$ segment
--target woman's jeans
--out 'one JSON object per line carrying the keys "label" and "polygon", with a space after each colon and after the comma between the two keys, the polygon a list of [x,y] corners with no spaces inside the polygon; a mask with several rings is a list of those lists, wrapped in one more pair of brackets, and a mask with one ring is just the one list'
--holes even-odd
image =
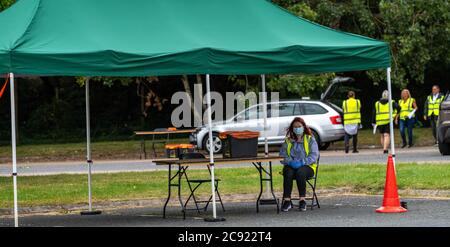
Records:
{"label": "woman's jeans", "polygon": [[295,169],[289,166],[285,165],[283,169],[283,175],[284,179],[283,184],[283,198],[291,198],[291,194],[293,185],[293,180],[296,179],[298,189],[299,193],[299,197],[305,197],[306,193],[306,180],[314,176],[314,172],[312,168],[310,166],[304,165],[297,169]]}
{"label": "woman's jeans", "polygon": [[406,145],[406,128],[408,132],[408,144],[411,145],[413,144],[413,128],[415,123],[415,119],[413,118],[411,119],[407,118],[403,120],[400,120],[399,122],[399,126],[402,139],[403,143],[403,145]]}

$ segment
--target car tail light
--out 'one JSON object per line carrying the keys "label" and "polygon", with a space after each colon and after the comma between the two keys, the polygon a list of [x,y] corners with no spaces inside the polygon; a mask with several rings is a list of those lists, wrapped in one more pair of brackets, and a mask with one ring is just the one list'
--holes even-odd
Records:
{"label": "car tail light", "polygon": [[339,116],[334,116],[330,117],[330,120],[333,125],[342,124],[342,120],[341,116],[337,115]]}

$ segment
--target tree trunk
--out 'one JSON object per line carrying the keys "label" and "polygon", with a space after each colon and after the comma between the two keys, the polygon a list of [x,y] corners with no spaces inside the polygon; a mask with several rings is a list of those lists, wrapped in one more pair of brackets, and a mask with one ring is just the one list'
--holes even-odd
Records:
{"label": "tree trunk", "polygon": [[[200,74],[198,74],[196,75],[197,83],[198,84],[199,84],[203,86],[202,78]],[[202,105],[202,109],[205,110],[206,108],[206,107],[203,103]]]}
{"label": "tree trunk", "polygon": [[[193,97],[192,93],[190,89],[189,81],[187,75],[183,75],[182,78],[183,85],[186,93],[188,94],[190,101],[190,107],[194,115],[194,119],[202,119],[198,112],[196,111],[193,103]],[[201,78],[198,74],[197,77],[197,82],[200,80],[201,83]]]}
{"label": "tree trunk", "polygon": [[141,122],[141,127],[143,130],[145,123],[145,110],[146,112],[145,103],[145,99],[144,95],[145,91],[144,86],[141,84],[143,83],[141,79],[137,77],[136,80],[137,87],[138,87],[140,92],[141,106],[141,112],[140,116]]}

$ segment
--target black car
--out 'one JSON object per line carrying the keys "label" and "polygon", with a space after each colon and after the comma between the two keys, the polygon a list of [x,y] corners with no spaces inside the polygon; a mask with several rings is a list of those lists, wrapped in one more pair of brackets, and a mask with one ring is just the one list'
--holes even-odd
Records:
{"label": "black car", "polygon": [[442,155],[450,155],[450,95],[448,92],[440,106],[440,110],[437,127],[437,134],[439,149]]}

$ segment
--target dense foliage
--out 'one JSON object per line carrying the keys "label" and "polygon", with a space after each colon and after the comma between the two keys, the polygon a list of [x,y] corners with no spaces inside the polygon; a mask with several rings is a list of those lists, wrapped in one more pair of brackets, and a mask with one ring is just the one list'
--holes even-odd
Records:
{"label": "dense foliage", "polygon": [[[363,35],[390,42],[392,55],[392,67],[395,98],[398,98],[400,89],[405,87],[409,88],[421,107],[432,84],[440,84],[444,91],[450,89],[450,2],[445,0],[303,0],[273,0],[274,4],[284,7],[296,15],[332,28]],[[92,78],[91,89],[93,136],[98,137],[114,138],[123,137],[128,138],[134,129],[146,129],[170,125],[170,113],[173,108],[170,104],[170,97],[174,91],[192,90],[194,83],[205,83],[201,76],[180,76],[169,77],[121,78]],[[17,80],[19,134],[22,143],[31,139],[67,140],[73,138],[81,140],[84,136],[84,82],[86,78],[58,77],[36,77],[34,78],[21,78]],[[355,88],[363,103],[363,115],[369,117],[373,103],[385,88],[385,71],[350,72],[337,74],[305,75],[276,75],[268,76],[268,90],[279,91],[282,98],[309,96],[317,99],[329,83],[330,79],[337,75],[347,75],[356,78]],[[257,91],[261,88],[259,76],[214,76],[212,89],[223,93],[227,91]],[[10,135],[9,91],[0,100],[0,141],[8,142]],[[0,11],[12,5],[15,0],[0,0]],[[345,95],[341,92],[335,95],[337,104]]]}

